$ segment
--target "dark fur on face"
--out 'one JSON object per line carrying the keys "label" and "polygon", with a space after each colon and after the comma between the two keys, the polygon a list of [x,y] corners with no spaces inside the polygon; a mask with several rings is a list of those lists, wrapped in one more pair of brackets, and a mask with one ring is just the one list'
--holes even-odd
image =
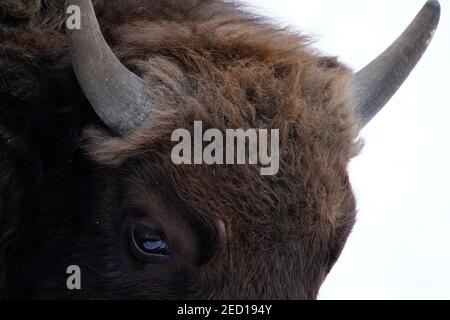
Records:
{"label": "dark fur on face", "polygon": [[[358,151],[356,123],[346,90],[350,71],[334,58],[321,56],[310,47],[308,39],[278,28],[241,10],[235,4],[210,0],[159,0],[93,1],[105,37],[121,61],[145,80],[156,106],[153,116],[143,127],[123,138],[113,136],[94,113],[78,85],[72,69],[63,29],[64,0],[7,0],[0,3],[0,272],[3,296],[11,298],[219,298],[311,299],[316,297],[321,283],[337,259],[354,224],[355,202],[347,174],[347,164]],[[192,129],[194,120],[202,120],[205,128],[255,128],[280,129],[280,172],[274,176],[261,176],[257,166],[175,166],[170,160],[172,131],[179,128]],[[129,205],[138,207],[172,226],[181,218],[198,237],[200,256],[197,263],[173,266],[150,266],[135,260],[130,254],[124,227]],[[83,291],[69,292],[65,286],[66,267],[76,263],[83,269]]]}

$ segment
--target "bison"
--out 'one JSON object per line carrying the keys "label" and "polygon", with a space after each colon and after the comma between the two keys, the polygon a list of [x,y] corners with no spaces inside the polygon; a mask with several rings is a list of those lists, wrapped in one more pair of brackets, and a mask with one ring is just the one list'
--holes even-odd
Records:
{"label": "bison", "polygon": [[[440,9],[438,1],[430,0],[403,34],[382,54],[361,71],[354,73],[336,58],[322,55],[311,47],[309,38],[278,27],[263,18],[250,14],[233,2],[214,0],[66,0],[0,0],[0,297],[14,299],[315,299],[322,283],[338,258],[355,222],[355,200],[347,173],[348,162],[362,149],[358,134],[395,93],[425,51],[438,24]],[[273,175],[261,176],[258,165],[182,165],[173,164],[171,134],[180,127],[192,132],[195,121],[201,121],[205,129],[254,128],[279,130],[279,171]],[[79,288],[69,288],[67,270],[80,270],[81,282]],[[68,18],[72,18],[79,8],[80,28],[68,28]]]}

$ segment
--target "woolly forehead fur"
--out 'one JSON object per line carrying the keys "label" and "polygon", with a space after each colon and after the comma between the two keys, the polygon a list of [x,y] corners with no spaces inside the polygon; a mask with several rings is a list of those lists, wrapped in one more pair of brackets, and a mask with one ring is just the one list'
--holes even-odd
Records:
{"label": "woolly forehead fur", "polygon": [[[92,126],[84,130],[83,147],[93,162],[122,169],[136,186],[158,184],[171,192],[186,209],[212,223],[220,219],[225,221],[227,231],[233,238],[219,260],[213,260],[201,275],[202,283],[211,287],[211,296],[217,298],[226,293],[219,293],[217,287],[228,293],[239,289],[232,280],[227,281],[215,271],[222,261],[229,261],[220,267],[228,279],[260,277],[263,284],[273,271],[282,269],[278,281],[269,288],[275,290],[292,285],[291,291],[307,290],[297,297],[314,297],[323,278],[337,258],[354,223],[355,205],[347,173],[348,162],[359,151],[357,123],[346,88],[351,72],[334,58],[322,56],[312,49],[306,38],[274,26],[239,9],[235,4],[218,1],[196,0],[181,1],[159,0],[128,0],[124,1],[94,1],[99,21],[106,38],[121,61],[146,81],[149,95],[156,105],[151,118],[142,128],[122,138],[112,136],[107,130]],[[280,172],[274,177],[263,177],[256,166],[174,166],[169,158],[173,145],[170,141],[172,131],[181,127],[192,130],[194,120],[202,120],[204,129],[216,128],[221,130],[243,128],[280,129]],[[46,29],[61,30],[63,15],[61,11],[64,1],[45,1],[46,15],[40,14],[32,23]],[[246,286],[250,296],[269,289],[250,285]],[[303,279],[304,288],[295,287],[294,277]],[[230,263],[234,261],[246,261],[245,269],[240,263]],[[23,9],[22,16],[34,15]],[[267,252],[274,256],[268,260]],[[297,273],[301,264],[302,274]]]}
{"label": "woolly forehead fur", "polygon": [[[245,181],[243,173],[252,174],[251,181],[263,184],[268,191],[279,185],[275,181],[289,179],[292,185],[297,184],[294,175],[303,175],[309,170],[317,175],[321,172],[332,176],[338,173],[345,175],[347,163],[358,151],[357,137],[357,125],[346,90],[350,71],[333,58],[320,56],[309,46],[306,38],[274,26],[237,9],[234,4],[217,1],[187,1],[181,10],[175,1],[154,1],[152,5],[165,14],[154,19],[152,9],[147,6],[140,7],[141,13],[131,13],[126,23],[106,27],[106,33],[117,55],[148,84],[148,93],[155,105],[152,117],[145,126],[123,138],[115,138],[106,132],[93,128],[85,130],[86,148],[92,159],[106,165],[120,166],[128,160],[148,157],[170,163],[170,151],[174,144],[170,142],[171,133],[178,128],[192,129],[194,120],[203,120],[204,129],[217,128],[223,131],[228,128],[255,128],[280,129],[281,170],[277,177],[270,179],[258,176],[256,171],[245,167],[221,168],[229,174],[234,172]],[[99,19],[118,21],[120,17],[111,17],[105,5]],[[207,180],[211,180],[211,174],[206,171],[217,172],[221,167],[205,166]],[[172,170],[187,173],[191,168],[173,166]],[[191,170],[197,181],[200,168],[196,167]],[[216,181],[223,186],[227,180],[222,177]],[[121,10],[116,8],[112,12],[120,15]],[[182,185],[190,185],[187,179]]]}

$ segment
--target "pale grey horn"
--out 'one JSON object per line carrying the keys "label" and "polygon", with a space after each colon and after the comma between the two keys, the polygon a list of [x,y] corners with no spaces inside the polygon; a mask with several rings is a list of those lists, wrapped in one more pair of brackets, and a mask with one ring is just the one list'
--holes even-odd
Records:
{"label": "pale grey horn", "polygon": [[[66,0],[67,20],[66,31],[72,62],[79,84],[95,111],[106,125],[114,132],[119,135],[124,135],[141,126],[148,116],[152,105],[145,93],[145,87],[143,80],[130,71],[120,62],[106,42],[101,32],[91,0]],[[77,30],[76,15],[79,7],[81,23]]]}
{"label": "pale grey horn", "polygon": [[414,68],[424,53],[431,41],[438,24],[440,16],[440,3],[436,0],[429,0],[413,21],[400,37],[383,53],[368,65],[352,77],[350,84],[352,92],[357,108],[357,114],[360,118],[362,127],[364,127],[383,107],[397,91]]}

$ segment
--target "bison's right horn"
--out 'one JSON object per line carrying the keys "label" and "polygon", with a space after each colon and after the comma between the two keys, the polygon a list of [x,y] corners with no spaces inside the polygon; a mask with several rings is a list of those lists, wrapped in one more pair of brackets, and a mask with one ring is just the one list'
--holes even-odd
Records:
{"label": "bison's right horn", "polygon": [[67,24],[67,37],[73,66],[81,88],[96,112],[105,124],[118,135],[123,135],[142,125],[148,116],[151,108],[151,103],[146,95],[143,80],[130,71],[120,62],[104,39],[99,26],[91,0],[66,0],[66,8],[68,16],[73,17],[71,8],[79,8],[81,13],[81,28],[77,29],[70,28]]}
{"label": "bison's right horn", "polygon": [[438,0],[429,0],[414,20],[400,37],[383,53],[363,69],[354,75],[350,83],[354,100],[358,106],[356,110],[361,122],[362,128],[377,114],[396,92],[401,86],[420,59],[430,43],[439,21],[440,15],[440,6]]}

